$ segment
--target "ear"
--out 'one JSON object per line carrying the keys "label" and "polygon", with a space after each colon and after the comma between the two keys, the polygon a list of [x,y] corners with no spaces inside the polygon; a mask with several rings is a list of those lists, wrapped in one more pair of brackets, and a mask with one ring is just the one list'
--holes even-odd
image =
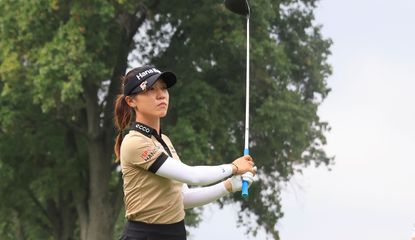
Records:
{"label": "ear", "polygon": [[132,108],[135,108],[137,105],[137,101],[134,97],[126,96],[125,99],[126,103]]}

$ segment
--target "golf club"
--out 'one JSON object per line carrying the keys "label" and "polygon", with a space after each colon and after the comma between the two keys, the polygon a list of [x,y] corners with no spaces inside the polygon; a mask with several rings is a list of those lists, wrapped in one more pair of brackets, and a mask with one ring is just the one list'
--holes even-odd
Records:
{"label": "golf club", "polygon": [[[246,25],[246,36],[247,40],[246,51],[246,98],[245,119],[245,136],[244,155],[249,155],[249,81],[249,58],[250,60],[249,53],[249,30],[250,8],[247,0],[225,0],[225,6],[231,11],[239,15],[245,16],[247,20]],[[248,195],[248,182],[243,180],[242,191],[242,197],[247,199]]]}

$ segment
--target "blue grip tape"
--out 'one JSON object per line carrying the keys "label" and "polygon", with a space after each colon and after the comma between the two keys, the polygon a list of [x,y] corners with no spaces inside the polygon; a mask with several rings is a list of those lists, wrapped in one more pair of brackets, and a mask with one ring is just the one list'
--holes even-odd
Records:
{"label": "blue grip tape", "polygon": [[248,198],[248,183],[247,181],[243,181],[242,184],[242,196],[244,199]]}
{"label": "blue grip tape", "polygon": [[[241,194],[244,199],[248,198],[248,183],[247,181],[243,181],[242,184],[242,194]],[[244,155],[249,155],[249,149],[245,148],[244,151]]]}

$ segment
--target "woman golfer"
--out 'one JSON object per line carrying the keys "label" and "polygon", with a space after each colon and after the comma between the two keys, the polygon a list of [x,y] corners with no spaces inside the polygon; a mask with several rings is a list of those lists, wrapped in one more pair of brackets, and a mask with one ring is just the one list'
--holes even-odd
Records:
{"label": "woman golfer", "polygon": [[[242,156],[229,164],[214,166],[190,166],[181,162],[169,138],[160,131],[160,119],[166,116],[169,103],[169,94],[167,89],[176,83],[176,76],[171,72],[162,72],[152,66],[137,67],[129,72],[123,78],[123,92],[118,97],[115,104],[115,125],[119,131],[114,148],[116,156],[120,161],[123,177],[124,198],[127,222],[121,239],[144,240],[181,240],[186,239],[186,234],[184,221],[185,213],[184,209],[201,206],[216,200],[231,192],[241,191],[242,178],[251,183],[256,170],[251,156]],[[226,180],[210,186],[198,188],[188,188],[188,184],[202,186],[209,185],[222,180],[226,178]],[[128,128],[130,131],[123,139],[122,132]]]}

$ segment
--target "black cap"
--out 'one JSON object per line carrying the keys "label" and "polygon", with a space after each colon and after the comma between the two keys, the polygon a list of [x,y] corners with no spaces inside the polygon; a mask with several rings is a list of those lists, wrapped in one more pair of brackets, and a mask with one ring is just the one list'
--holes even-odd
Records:
{"label": "black cap", "polygon": [[174,73],[166,71],[167,72],[162,72],[153,66],[147,66],[138,67],[131,70],[127,73],[125,83],[123,87],[123,92],[124,96],[126,96],[139,93],[144,91],[151,86],[159,79],[163,80],[166,84],[168,89],[176,83],[176,77]]}

